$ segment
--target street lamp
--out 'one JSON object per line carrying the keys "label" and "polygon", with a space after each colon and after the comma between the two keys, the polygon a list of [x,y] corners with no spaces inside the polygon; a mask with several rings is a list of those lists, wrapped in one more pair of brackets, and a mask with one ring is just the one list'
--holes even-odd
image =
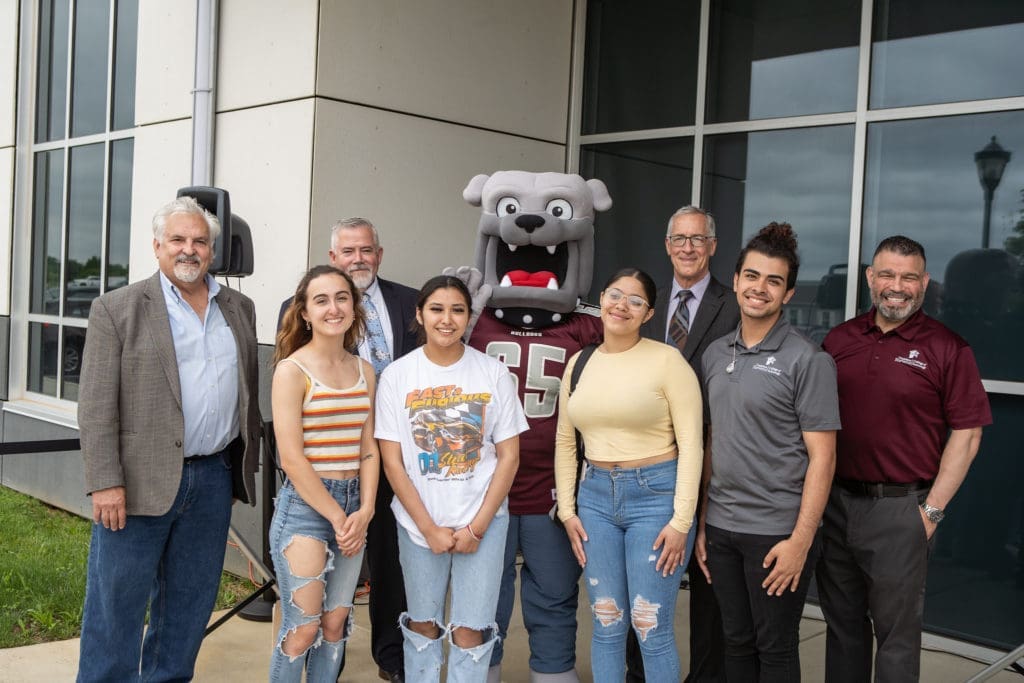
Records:
{"label": "street lamp", "polygon": [[982,241],[982,248],[989,248],[990,224],[993,195],[1000,182],[1005,168],[1011,157],[1011,153],[1000,146],[996,141],[996,137],[992,135],[990,143],[974,155],[980,181],[984,191],[984,215]]}

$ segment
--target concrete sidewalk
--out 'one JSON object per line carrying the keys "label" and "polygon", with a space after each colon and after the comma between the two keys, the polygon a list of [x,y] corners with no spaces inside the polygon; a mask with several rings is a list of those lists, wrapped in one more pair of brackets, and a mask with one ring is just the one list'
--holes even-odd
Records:
{"label": "concrete sidewalk", "polygon": [[[246,682],[266,680],[273,636],[271,624],[246,621],[235,616],[209,636],[202,647],[197,664],[195,680],[201,683]],[[0,650],[0,683],[25,683],[73,681],[77,670],[78,639],[10,649]],[[357,606],[355,627],[349,642],[346,667],[341,681],[364,683],[377,681],[377,668],[370,657],[368,621],[365,606]],[[984,668],[983,664],[944,653],[923,651],[921,681],[951,683],[964,681]],[[801,665],[804,682],[822,681],[824,676],[825,624],[806,617],[801,624]],[[503,680],[510,683],[527,683],[529,679],[527,638],[518,609],[514,615],[505,649]],[[590,622],[588,609],[580,605],[577,668],[581,681],[592,681],[589,659]],[[688,591],[681,591],[676,612],[675,625],[684,671],[688,660]],[[990,680],[1001,683],[1020,683],[1021,677],[1005,671]]]}

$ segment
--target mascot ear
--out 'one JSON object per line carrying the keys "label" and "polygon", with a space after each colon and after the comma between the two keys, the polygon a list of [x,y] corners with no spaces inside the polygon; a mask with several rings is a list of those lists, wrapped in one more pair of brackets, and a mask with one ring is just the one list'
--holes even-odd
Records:
{"label": "mascot ear", "polygon": [[486,174],[477,174],[472,179],[463,191],[463,197],[466,202],[473,206],[481,206],[482,202],[482,195],[483,189],[490,176]]}
{"label": "mascot ear", "polygon": [[592,202],[595,211],[605,211],[611,208],[612,204],[612,200],[604,183],[600,180],[595,178],[585,181],[591,192],[593,201]]}

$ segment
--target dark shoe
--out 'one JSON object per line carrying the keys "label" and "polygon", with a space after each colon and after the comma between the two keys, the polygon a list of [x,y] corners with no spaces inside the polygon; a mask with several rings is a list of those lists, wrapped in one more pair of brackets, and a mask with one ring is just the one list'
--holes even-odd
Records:
{"label": "dark shoe", "polygon": [[404,674],[401,672],[387,672],[379,668],[378,671],[378,677],[382,680],[388,681],[390,683],[405,683]]}

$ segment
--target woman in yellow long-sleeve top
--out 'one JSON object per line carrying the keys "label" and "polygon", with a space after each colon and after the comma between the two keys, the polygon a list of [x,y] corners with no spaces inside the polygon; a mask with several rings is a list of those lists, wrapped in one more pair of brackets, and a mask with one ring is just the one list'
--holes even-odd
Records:
{"label": "woman in yellow long-sleeve top", "polygon": [[[648,274],[633,268],[619,271],[606,283],[600,302],[605,341],[590,358],[570,398],[570,377],[579,355],[569,361],[562,384],[555,460],[558,512],[577,558],[583,568],[594,620],[591,656],[595,681],[623,681],[624,675],[626,630],[632,625],[638,637],[648,681],[679,681],[680,667],[673,627],[680,566],[685,566],[690,531],[697,500],[702,458],[702,402],[697,378],[676,348],[640,337],[640,327],[653,313],[656,288]],[[579,484],[578,500],[574,500],[576,461],[575,429],[582,434],[588,464]]]}

